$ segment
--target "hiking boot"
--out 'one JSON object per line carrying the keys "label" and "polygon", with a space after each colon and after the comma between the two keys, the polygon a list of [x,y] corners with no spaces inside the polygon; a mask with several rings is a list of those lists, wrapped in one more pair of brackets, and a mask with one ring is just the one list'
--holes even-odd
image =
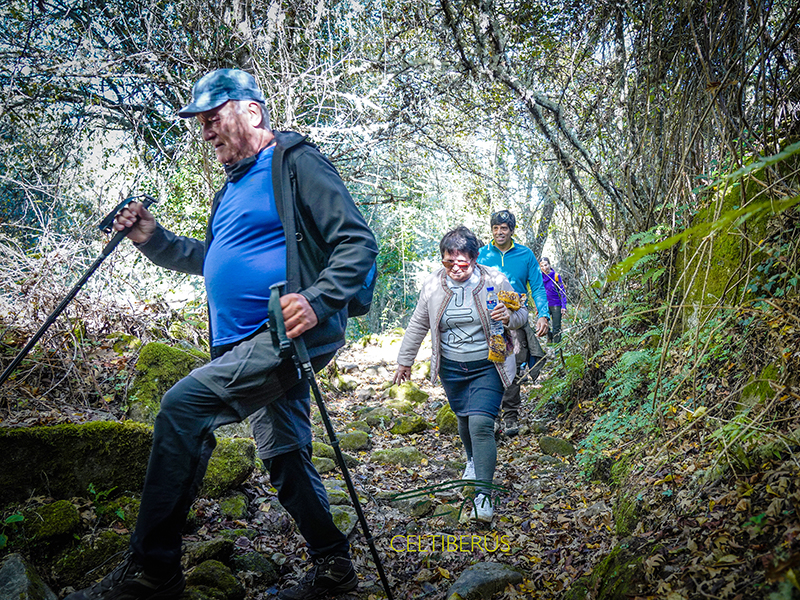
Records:
{"label": "hiking boot", "polygon": [[278,596],[279,600],[312,600],[331,593],[338,593],[353,590],[358,584],[358,578],[350,558],[346,556],[331,555],[333,556],[315,558],[312,566],[298,584],[281,592]]}
{"label": "hiking boot", "polygon": [[518,421],[514,418],[510,418],[505,420],[504,427],[504,434],[508,437],[512,437],[516,436],[519,432],[519,425]]}
{"label": "hiking boot", "polygon": [[494,511],[491,498],[490,496],[479,492],[471,504],[473,504],[470,515],[470,519],[488,523],[492,521]]}
{"label": "hiking boot", "polygon": [[63,600],[172,600],[180,597],[185,587],[185,581],[182,569],[178,568],[177,572],[170,576],[162,577],[156,577],[146,574],[141,566],[135,562],[133,555],[129,553],[123,562],[108,575],[99,582],[88,588],[70,594]]}
{"label": "hiking boot", "polygon": [[494,434],[495,440],[499,440],[502,435],[502,425],[501,421],[499,417],[496,417],[494,423]]}
{"label": "hiking boot", "polygon": [[472,459],[469,459],[466,464],[466,466],[461,478],[463,480],[476,480],[476,475],[475,471],[474,462]]}

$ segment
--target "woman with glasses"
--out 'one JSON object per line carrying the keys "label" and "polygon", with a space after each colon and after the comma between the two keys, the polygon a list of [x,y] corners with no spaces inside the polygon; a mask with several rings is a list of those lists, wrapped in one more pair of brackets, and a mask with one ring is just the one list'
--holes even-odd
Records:
{"label": "woman with glasses", "polygon": [[516,369],[514,349],[509,347],[500,362],[489,361],[490,318],[503,322],[507,341],[512,341],[507,331],[522,327],[528,320],[528,309],[523,306],[512,312],[500,301],[490,315],[487,306],[487,287],[493,287],[495,292],[514,292],[509,282],[499,270],[476,264],[480,245],[473,232],[462,226],[445,234],[440,243],[442,266],[431,274],[423,285],[418,303],[409,323],[400,348],[394,382],[398,384],[410,379],[411,369],[422,341],[430,329],[432,338],[431,379],[433,383],[439,376],[451,407],[458,418],[458,428],[467,456],[467,466],[462,478],[476,480],[476,495],[470,517],[485,522],[492,521],[493,509],[489,487],[479,483],[490,484],[494,476],[497,452],[494,430],[494,420],[498,413],[504,389],[513,381]]}

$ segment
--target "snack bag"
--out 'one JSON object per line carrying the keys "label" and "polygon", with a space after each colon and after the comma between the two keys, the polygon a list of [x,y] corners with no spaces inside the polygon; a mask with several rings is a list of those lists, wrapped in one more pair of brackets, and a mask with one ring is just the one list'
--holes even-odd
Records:
{"label": "snack bag", "polygon": [[515,292],[511,291],[502,290],[498,292],[498,300],[504,304],[510,311],[517,311],[522,305],[523,298]]}
{"label": "snack bag", "polygon": [[489,345],[489,352],[488,359],[493,362],[500,363],[504,362],[507,354],[506,353],[507,348],[505,338],[501,335],[494,335],[489,338],[488,347]]}

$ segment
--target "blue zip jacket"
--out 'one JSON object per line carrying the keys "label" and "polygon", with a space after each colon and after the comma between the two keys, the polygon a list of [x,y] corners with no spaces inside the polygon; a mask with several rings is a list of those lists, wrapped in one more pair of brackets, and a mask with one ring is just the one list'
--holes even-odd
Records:
{"label": "blue zip jacket", "polygon": [[550,318],[548,303],[546,292],[542,279],[540,266],[532,250],[524,245],[512,242],[512,246],[504,253],[492,242],[484,246],[480,249],[477,261],[480,264],[497,268],[508,278],[512,286],[517,293],[526,294],[532,299],[538,311],[539,317]]}

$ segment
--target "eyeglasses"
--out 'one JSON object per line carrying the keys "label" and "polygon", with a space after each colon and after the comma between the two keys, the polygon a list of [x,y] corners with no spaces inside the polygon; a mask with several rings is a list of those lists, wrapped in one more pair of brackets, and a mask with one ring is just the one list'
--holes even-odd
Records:
{"label": "eyeglasses", "polygon": [[442,260],[441,263],[445,268],[448,271],[452,270],[454,266],[458,266],[461,270],[465,270],[473,263],[470,261],[458,260],[454,261],[450,260]]}

